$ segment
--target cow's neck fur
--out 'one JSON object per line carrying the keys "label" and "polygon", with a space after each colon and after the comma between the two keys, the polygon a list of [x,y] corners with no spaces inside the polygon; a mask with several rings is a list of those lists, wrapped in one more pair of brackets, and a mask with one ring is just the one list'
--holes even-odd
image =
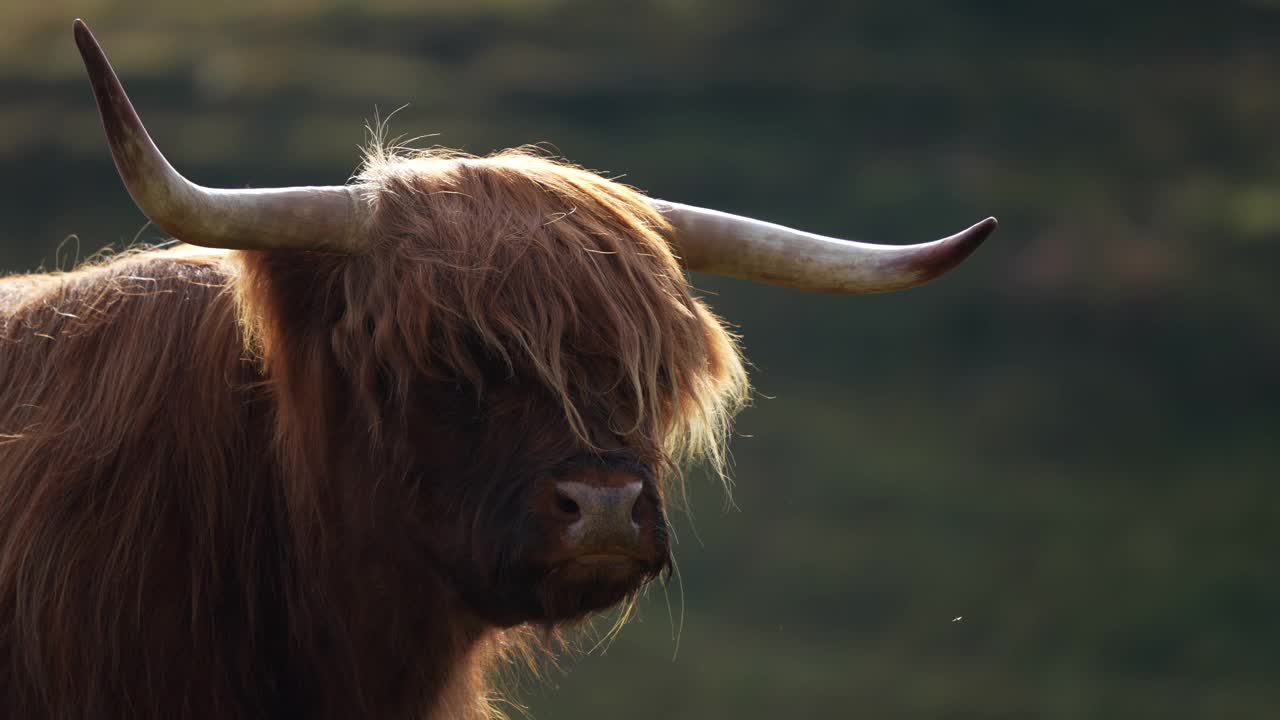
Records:
{"label": "cow's neck fur", "polygon": [[[318,477],[289,477],[275,440],[279,392],[247,347],[232,291],[237,266],[230,256],[173,252],[136,255],[76,273],[0,280],[0,716],[29,718],[157,718],[287,717],[474,718],[489,714],[485,678],[503,638],[463,611],[439,573],[389,526],[347,521],[325,508],[351,499],[330,497],[313,508],[290,505],[288,484],[316,482]],[[382,520],[400,499],[375,493],[361,509],[370,521]],[[299,546],[297,513],[315,511],[316,532],[309,547]]]}

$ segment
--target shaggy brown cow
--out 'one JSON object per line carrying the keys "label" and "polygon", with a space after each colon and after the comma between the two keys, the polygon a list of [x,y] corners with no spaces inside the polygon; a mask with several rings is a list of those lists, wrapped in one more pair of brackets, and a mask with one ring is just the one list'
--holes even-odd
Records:
{"label": "shaggy brown cow", "polygon": [[486,677],[500,660],[555,629],[626,600],[670,565],[664,504],[682,463],[703,458],[720,467],[728,424],[748,394],[735,339],[691,292],[683,270],[695,269],[813,290],[872,293],[920,284],[960,262],[994,227],[992,219],[936,244],[902,247],[860,245],[658,200],[575,167],[517,151],[481,158],[435,152],[404,155],[373,148],[357,181],[349,186],[249,191],[212,190],[186,182],[156,151],[91,33],[77,21],[76,38],[91,77],[117,167],[142,211],[177,239],[210,249],[135,252],[70,273],[0,280],[0,715],[12,718],[477,718],[492,713]]}

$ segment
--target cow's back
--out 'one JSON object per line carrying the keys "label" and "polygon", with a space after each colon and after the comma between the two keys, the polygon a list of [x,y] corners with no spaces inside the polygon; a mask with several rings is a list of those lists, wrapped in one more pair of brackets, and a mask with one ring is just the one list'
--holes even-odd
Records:
{"label": "cow's back", "polygon": [[244,347],[233,295],[234,265],[224,256],[145,252],[72,273],[0,279],[0,715],[8,717],[197,717],[265,715],[279,710],[253,689],[269,685],[257,660],[271,655],[272,637],[259,637],[248,627],[276,594],[271,560],[254,553],[280,546],[274,510],[262,382]]}
{"label": "cow's back", "polygon": [[225,260],[217,256],[185,256],[144,252],[75,272],[0,278],[0,432],[10,441],[0,448],[0,489],[11,479],[8,469],[33,446],[51,442],[99,453],[130,438],[145,437],[150,426],[178,399],[191,401],[190,393],[214,392],[201,384],[203,371],[235,370],[241,353],[233,299],[229,294],[233,275]]}

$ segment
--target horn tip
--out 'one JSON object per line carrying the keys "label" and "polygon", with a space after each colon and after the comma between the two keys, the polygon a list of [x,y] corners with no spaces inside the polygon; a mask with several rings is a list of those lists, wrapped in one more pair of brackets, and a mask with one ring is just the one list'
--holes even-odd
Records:
{"label": "horn tip", "polygon": [[999,226],[996,217],[988,217],[957,234],[930,244],[930,250],[912,258],[909,262],[914,271],[918,273],[917,279],[907,287],[923,284],[944,275],[967,259]]}
{"label": "horn tip", "polygon": [[998,220],[994,217],[989,217],[971,226],[957,237],[961,240],[960,244],[967,247],[966,255],[974,250],[986,240],[999,226]]}
{"label": "horn tip", "polygon": [[83,20],[77,18],[73,23],[74,36],[77,47],[86,63],[92,63],[97,59],[96,56],[102,55],[100,47],[88,26]]}
{"label": "horn tip", "polygon": [[970,227],[953,238],[958,246],[964,248],[961,259],[969,254],[985,241],[999,226],[998,220],[994,217],[989,217]]}

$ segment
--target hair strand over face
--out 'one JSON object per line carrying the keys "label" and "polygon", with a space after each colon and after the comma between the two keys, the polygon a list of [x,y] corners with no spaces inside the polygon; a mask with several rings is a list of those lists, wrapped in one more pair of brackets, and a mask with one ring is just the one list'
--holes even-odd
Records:
{"label": "hair strand over face", "polygon": [[[601,440],[586,409],[603,402],[611,416],[602,420],[630,445],[647,449],[675,466],[703,459],[724,476],[729,423],[748,398],[748,385],[736,340],[691,290],[665,238],[671,229],[640,193],[524,147],[481,159],[448,151],[389,152],[376,143],[368,151],[360,181],[378,189],[374,201],[378,244],[349,289],[346,311],[335,337],[335,347],[354,362],[377,363],[404,387],[416,375],[464,379],[480,388],[488,377],[482,358],[492,359],[508,372],[528,374],[557,400],[570,427],[584,447],[598,448]],[[373,327],[375,353],[362,347]],[[361,376],[375,378],[375,368],[365,367]]]}

